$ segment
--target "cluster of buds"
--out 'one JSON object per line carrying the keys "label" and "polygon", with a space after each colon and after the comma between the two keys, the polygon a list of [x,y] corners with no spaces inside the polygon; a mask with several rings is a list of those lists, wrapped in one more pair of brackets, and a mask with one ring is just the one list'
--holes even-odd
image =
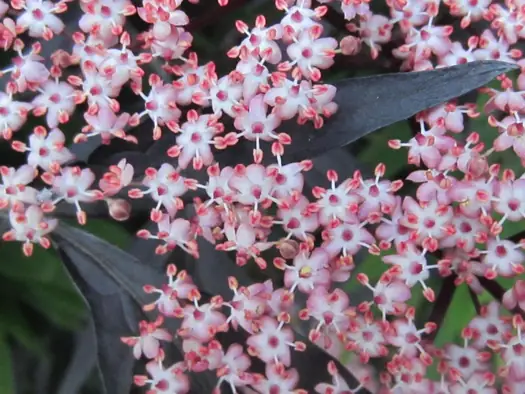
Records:
{"label": "cluster of buds", "polygon": [[[242,287],[234,277],[227,278],[232,297],[215,296],[206,301],[188,273],[168,265],[168,283],[160,289],[146,284],[144,291],[157,298],[144,308],[159,313],[156,322],[140,322],[139,335],[122,338],[137,358],[147,358],[147,375],[135,375],[135,385],[149,387],[149,393],[189,393],[189,372],[215,371],[218,392],[224,383],[234,391],[253,389],[261,393],[302,392],[291,354],[306,350],[292,328],[296,317],[310,324],[309,339],[337,358],[347,351],[356,356],[345,366],[359,378],[359,387],[348,387],[332,362],[326,366],[333,380],[316,386],[318,394],[372,391],[380,393],[497,393],[518,393],[525,380],[523,327],[525,292],[521,279],[498,300],[483,306],[462,332],[463,345],[450,344],[439,350],[429,341],[440,327],[436,322],[418,320],[410,299],[421,293],[430,305],[437,300],[430,278],[454,276],[455,284],[469,286],[475,296],[484,290],[480,280],[517,277],[525,272],[525,241],[501,237],[506,225],[525,221],[525,177],[492,158],[499,152],[514,153],[525,166],[525,66],[520,49],[511,49],[524,35],[525,10],[517,0],[507,2],[446,0],[444,10],[459,20],[461,29],[485,19],[491,27],[463,42],[452,40],[454,28],[437,24],[440,0],[385,1],[390,14],[374,14],[368,0],[275,0],[281,18],[272,25],[260,14],[253,25],[238,20],[234,25],[242,38],[226,54],[237,63],[227,75],[219,75],[213,62],[202,64],[191,49],[193,40],[182,0],[142,0],[137,8],[128,0],[80,0],[82,15],[73,36],[74,48],[54,52],[46,65],[39,39],[50,40],[66,28],[58,15],[68,10],[68,1],[14,0],[9,5],[0,0],[0,45],[15,54],[11,66],[1,71],[6,87],[0,94],[0,141],[27,155],[27,164],[18,168],[0,167],[0,215],[5,213],[12,228],[3,234],[3,241],[22,241],[24,254],[30,256],[35,242],[46,249],[52,245],[48,236],[59,224],[54,214],[58,204],[71,204],[81,225],[88,220],[82,205],[105,200],[112,218],[123,221],[130,216],[130,199],[152,199],[151,219],[157,226],[157,231],[142,229],[136,235],[157,242],[158,255],[180,248],[198,261],[200,237],[222,252],[234,252],[239,266],[255,263],[262,271],[272,265],[283,272],[283,287],[277,287],[271,280]],[[304,174],[313,168],[312,160],[282,164],[292,139],[279,125],[292,119],[320,128],[337,110],[336,87],[321,81],[338,56],[352,56],[367,50],[372,59],[380,57],[383,45],[393,42],[397,43],[392,55],[401,62],[401,71],[417,71],[481,60],[495,59],[519,64],[523,69],[516,81],[500,76],[501,89],[483,89],[491,97],[483,110],[472,103],[449,102],[417,115],[419,126],[409,141],[389,140],[390,149],[408,148],[408,164],[418,167],[403,179],[388,180],[384,163],[377,164],[372,178],[327,171],[325,184],[307,188]],[[173,133],[175,143],[165,152],[170,161],[147,169],[142,177],[124,158],[98,178],[91,169],[70,165],[75,158],[63,132],[73,115],[82,111],[85,125],[73,139],[77,145],[97,136],[106,145],[116,138],[135,144],[139,138],[128,130],[148,118],[154,126],[147,131],[155,142],[166,133]],[[253,147],[253,163],[222,166],[216,160],[216,153],[246,141]],[[383,273],[375,280],[362,273],[353,275],[355,255],[361,251],[370,254],[383,264]],[[322,18],[334,7],[341,9],[349,33],[338,40],[327,36]],[[490,146],[476,132],[465,132],[467,118],[477,118],[484,109],[496,136]],[[171,341],[175,335],[182,340],[185,360],[166,367],[161,341]],[[230,330],[245,330],[248,340],[224,348],[215,335]],[[124,87],[135,94],[142,108],[135,113],[122,112],[119,98]],[[339,287],[354,279],[371,300],[356,303]],[[140,18],[150,27],[133,41],[126,27],[128,17]],[[15,138],[31,114],[41,121],[25,142]],[[162,70],[171,80],[146,71],[145,64],[164,61]],[[172,334],[162,327],[165,319],[180,319],[180,329]],[[385,361],[386,369],[377,373],[366,365],[372,357]],[[254,358],[266,364],[265,374],[255,373],[250,368]],[[414,197],[399,193],[406,183],[418,184]],[[501,370],[493,371],[488,361],[492,356],[504,360]],[[181,212],[190,201],[195,210],[193,218],[182,217]],[[34,41],[27,52],[22,36],[25,32]],[[429,378],[430,366],[435,366],[442,379]],[[188,199],[196,189],[204,191],[204,198]],[[261,147],[271,146],[270,166]],[[50,187],[35,188],[40,180]],[[198,181],[187,174],[202,174]]]}

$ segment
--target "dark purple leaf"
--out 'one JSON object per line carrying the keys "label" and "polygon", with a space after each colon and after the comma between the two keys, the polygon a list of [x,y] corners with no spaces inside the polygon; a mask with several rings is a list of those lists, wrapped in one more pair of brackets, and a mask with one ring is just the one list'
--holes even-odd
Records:
{"label": "dark purple leaf", "polygon": [[[131,386],[134,363],[131,349],[120,341],[121,336],[133,336],[137,333],[139,319],[155,320],[155,316],[142,312],[142,306],[153,301],[141,288],[147,283],[160,288],[167,280],[163,273],[143,264],[130,254],[85,231],[61,223],[54,233],[54,239],[61,253],[65,264],[90,307],[98,344],[98,362],[107,394],[128,394]],[[196,388],[197,392],[211,392],[215,384],[214,376],[210,373],[198,374],[198,379],[191,376],[192,387]],[[173,332],[178,328],[178,321],[169,318],[164,325]],[[178,353],[177,362],[182,359],[181,341],[174,341],[176,348],[169,354]]]}
{"label": "dark purple leaf", "polygon": [[64,373],[57,392],[59,394],[80,393],[82,387],[89,377],[96,362],[96,346],[92,346],[96,342],[94,323],[90,322],[85,328],[75,334],[75,345],[71,359]]}
{"label": "dark purple leaf", "polygon": [[[325,122],[323,128],[316,130],[312,124],[298,125],[295,120],[288,121],[281,125],[278,130],[290,134],[293,140],[291,145],[286,147],[284,158],[286,162],[294,162],[312,158],[337,148],[345,146],[381,128],[410,117],[424,110],[465,94],[486,84],[499,75],[516,68],[513,64],[496,61],[478,61],[460,65],[428,71],[405,73],[396,73],[354,78],[336,82],[337,92],[334,100],[339,106],[337,113]],[[252,156],[253,143],[244,141],[216,155],[217,161],[222,165],[248,164],[253,161]],[[264,162],[269,163],[275,160],[271,154],[269,144],[263,144]]]}

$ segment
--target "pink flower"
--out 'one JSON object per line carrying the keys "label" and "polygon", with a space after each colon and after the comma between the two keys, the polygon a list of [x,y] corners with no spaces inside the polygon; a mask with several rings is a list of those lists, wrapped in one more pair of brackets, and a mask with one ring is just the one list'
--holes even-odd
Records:
{"label": "pink flower", "polygon": [[163,254],[174,249],[178,246],[183,250],[194,257],[198,257],[198,252],[197,245],[195,241],[190,222],[182,218],[177,218],[173,220],[170,219],[170,215],[164,214],[158,224],[158,232],[156,236],[150,236],[147,238],[157,239],[164,242],[164,245],[159,245],[156,250],[156,254]]}
{"label": "pink flower", "polygon": [[155,394],[171,394],[169,393],[185,394],[190,391],[190,382],[188,376],[184,374],[184,362],[177,363],[168,368],[164,368],[161,361],[153,360],[146,364],[146,369],[150,377],[139,375],[134,375],[134,382],[139,386],[149,385],[148,393]]}
{"label": "pink flower", "polygon": [[63,22],[56,16],[54,14],[66,10],[66,3],[61,3],[55,4],[50,1],[38,0],[25,0],[24,12],[17,18],[17,27],[21,28],[23,31],[28,30],[31,37],[50,39],[55,35],[61,34],[65,26]]}
{"label": "pink flower", "polygon": [[514,284],[512,288],[505,292],[502,300],[503,304],[507,309],[511,310],[518,307],[525,312],[525,280],[517,280]]}
{"label": "pink flower", "polygon": [[521,58],[522,55],[520,50],[510,50],[509,45],[501,35],[497,40],[492,31],[488,29],[481,34],[479,44],[480,49],[477,50],[473,53],[478,60],[497,60],[505,62],[514,63],[516,58]]}
{"label": "pink flower", "polygon": [[397,254],[384,256],[383,261],[387,264],[391,264],[397,269],[396,278],[405,282],[407,286],[411,288],[418,283],[423,287],[425,296],[432,301],[434,297],[433,289],[427,287],[425,282],[429,277],[431,268],[436,268],[436,266],[431,266],[427,263],[427,259],[425,251],[421,252],[413,245],[408,243],[398,247],[397,248]]}
{"label": "pink flower", "polygon": [[[297,35],[314,27],[319,26],[320,14],[317,9],[312,9],[308,1],[300,1],[288,8],[285,9],[286,15],[281,20],[280,25],[284,28],[285,34],[292,29],[293,37],[297,37]],[[289,39],[288,34],[285,38]]]}
{"label": "pink flower", "polygon": [[463,379],[455,383],[450,386],[450,394],[460,394],[471,391],[475,391],[480,394],[497,394],[498,391],[494,388],[487,385],[489,381],[486,374],[481,372],[476,372],[467,379]]}
{"label": "pink flower", "polygon": [[365,229],[364,225],[360,222],[356,220],[348,220],[334,227],[329,228],[325,230],[325,242],[323,246],[332,258],[342,254],[344,257],[349,256],[354,256],[363,247],[368,249],[375,243],[375,239],[369,231]]}
{"label": "pink flower", "polygon": [[284,278],[285,286],[289,287],[292,293],[296,288],[303,293],[309,294],[317,287],[328,287],[330,283],[330,275],[328,270],[329,256],[325,249],[317,248],[309,255],[305,252],[299,253],[294,259],[293,266],[286,266]]}
{"label": "pink flower", "polygon": [[23,251],[26,256],[31,256],[33,249],[33,243],[39,243],[42,247],[47,249],[51,246],[51,242],[46,235],[53,231],[58,224],[58,220],[54,219],[45,218],[42,210],[37,205],[30,205],[27,209],[19,211],[14,209],[9,212],[9,219],[12,229],[2,235],[3,241],[18,241],[23,242]]}
{"label": "pink flower", "polygon": [[73,113],[76,106],[73,95],[74,95],[74,90],[68,83],[50,80],[43,83],[40,87],[40,94],[35,97],[32,102],[34,108],[33,112],[37,115],[41,115],[46,114],[46,119],[47,125],[51,128],[55,128],[61,123],[65,123]]}
{"label": "pink flower", "polygon": [[2,181],[0,185],[0,209],[3,209],[9,206],[19,205],[20,203],[31,204],[37,204],[37,190],[32,187],[28,186],[34,180],[38,173],[32,165],[23,165],[17,169],[4,166],[0,167],[0,173]]}
{"label": "pink flower", "polygon": [[102,37],[107,37],[120,34],[126,19],[126,15],[134,13],[134,8],[129,0],[96,0],[98,1],[86,3],[81,2],[81,7],[84,12],[78,23],[80,29],[87,33],[91,33],[96,32],[96,34]]}
{"label": "pink flower", "polygon": [[[318,332],[323,327],[333,327],[336,331],[341,332],[348,330],[349,318],[353,312],[349,307],[349,299],[346,293],[340,289],[336,289],[329,293],[324,287],[319,287],[310,294],[306,303],[307,308],[300,312],[301,317],[312,317],[317,320],[316,327],[314,332]],[[310,336],[313,336],[311,331]]]}
{"label": "pink flower", "polygon": [[142,183],[148,188],[143,192],[137,189],[129,191],[134,198],[140,198],[145,194],[149,194],[153,200],[157,202],[156,211],[162,206],[168,211],[169,215],[173,217],[178,210],[182,209],[184,205],[180,197],[186,193],[189,189],[194,187],[194,182],[181,176],[172,165],[165,163],[157,170],[150,168],[146,170],[146,175]]}
{"label": "pink flower", "polygon": [[153,76],[149,78],[151,89],[147,96],[141,95],[145,102],[145,110],[138,116],[148,115],[154,123],[154,138],[156,139],[160,138],[161,134],[160,126],[174,122],[178,122],[181,115],[181,112],[176,105],[177,91],[171,84],[163,84],[162,80],[157,76]]}
{"label": "pink flower", "polygon": [[221,359],[218,368],[218,375],[221,375],[217,385],[218,387],[225,381],[229,383],[230,387],[241,387],[252,383],[252,375],[247,371],[251,364],[251,360],[243,351],[243,347],[238,344],[231,344],[228,349]]}
{"label": "pink flower", "polygon": [[374,302],[382,313],[385,319],[387,314],[401,315],[405,311],[407,307],[405,303],[412,295],[410,289],[403,281],[383,275],[377,283],[375,287],[371,286],[367,277],[363,274],[358,274],[357,279],[364,285],[373,291],[373,298]]}
{"label": "pink flower", "polygon": [[356,351],[359,355],[360,362],[368,363],[370,357],[381,357],[388,353],[387,344],[387,340],[385,337],[385,331],[379,322],[375,321],[370,313],[368,313],[363,316],[357,316],[353,322],[353,328],[347,331],[346,336],[349,341],[345,347],[349,350]]}
{"label": "pink flower", "polygon": [[504,336],[511,330],[511,325],[500,316],[500,306],[498,302],[493,301],[482,307],[480,315],[472,319],[468,325],[476,334],[474,338],[473,344],[476,348],[481,349],[502,343]]}
{"label": "pink flower", "polygon": [[140,359],[142,355],[149,359],[153,359],[160,355],[160,341],[171,341],[173,337],[168,331],[160,327],[164,321],[162,317],[159,317],[155,322],[149,323],[146,321],[141,321],[139,325],[140,331],[140,336],[136,337],[125,337],[120,340],[133,347],[133,354],[136,359]]}
{"label": "pink flower", "polygon": [[110,78],[95,67],[85,67],[83,71],[84,75],[84,79],[74,76],[70,76],[67,81],[72,84],[82,87],[83,95],[87,100],[90,107],[90,113],[95,113],[98,109],[106,107],[111,109],[117,113],[119,106],[114,98],[118,96],[121,88],[118,86],[113,86]]}
{"label": "pink flower", "polygon": [[486,275],[494,276],[497,275],[508,277],[524,271],[523,263],[525,260],[525,255],[520,249],[520,245],[508,240],[493,239],[489,239],[487,243],[487,250],[480,253],[484,254],[482,261],[485,265],[487,269]]}
{"label": "pink flower", "polygon": [[189,17],[182,11],[175,8],[180,4],[175,4],[178,2],[172,2],[170,5],[150,0],[147,0],[142,2],[144,6],[137,9],[139,16],[145,21],[153,25],[153,34],[157,40],[165,40],[169,35],[171,31],[171,26],[183,26],[189,24]]}
{"label": "pink flower", "polygon": [[[0,47],[5,51],[10,48],[13,42],[17,35],[15,22],[9,18],[4,18],[0,25]],[[1,4],[6,4],[2,2]]]}
{"label": "pink flower", "polygon": [[89,168],[81,169],[78,167],[68,167],[61,169],[60,175],[51,177],[52,190],[57,196],[52,204],[58,204],[61,200],[74,205],[77,211],[77,220],[83,225],[86,221],[86,215],[80,206],[80,202],[92,202],[103,198],[103,194],[98,190],[90,188],[95,180],[95,175]]}
{"label": "pink flower", "polygon": [[293,197],[285,200],[278,212],[277,216],[282,224],[283,228],[290,236],[294,236],[298,239],[304,241],[308,240],[308,234],[313,233],[319,226],[318,214],[316,212],[312,213],[308,211],[309,203],[308,199],[300,194],[297,198]]}
{"label": "pink flower", "polygon": [[13,59],[13,65],[12,77],[16,85],[19,92],[23,92],[28,89],[32,90],[36,90],[39,86],[47,81],[50,75],[50,73],[42,62],[44,58],[38,55],[35,50],[28,54],[19,56]]}
{"label": "pink flower", "polygon": [[239,202],[246,205],[253,205],[255,210],[257,210],[259,204],[270,197],[271,195],[274,184],[274,180],[272,177],[268,177],[266,168],[264,166],[257,164],[251,164],[246,167],[239,165],[235,168],[233,176],[229,179],[229,185],[235,193],[235,199]]}
{"label": "pink flower", "polygon": [[256,149],[259,149],[259,140],[270,141],[277,139],[277,134],[273,131],[280,125],[281,121],[280,118],[274,114],[267,114],[267,106],[264,102],[264,96],[260,94],[252,98],[249,103],[249,107],[248,111],[241,112],[235,119],[234,126],[241,131],[238,135],[239,137],[243,137],[251,141],[256,141]]}
{"label": "pink flower", "polygon": [[187,168],[191,160],[193,160],[193,169],[200,169],[204,166],[208,166],[212,164],[213,156],[211,148],[214,143],[214,136],[220,133],[222,126],[213,115],[198,115],[196,111],[190,110],[188,113],[188,121],[182,124],[182,126],[177,130],[179,133],[176,140],[177,144],[168,150],[168,155],[173,157],[177,156],[179,160],[179,166],[183,169]]}
{"label": "pink flower", "polygon": [[185,337],[194,339],[203,343],[207,342],[213,338],[217,332],[223,331],[227,328],[226,317],[218,310],[218,306],[208,303],[196,306],[189,305],[184,308],[184,319],[182,322],[179,334]]}
{"label": "pink flower", "polygon": [[498,130],[501,134],[493,141],[493,146],[496,151],[504,151],[511,147],[512,147],[514,151],[521,159],[525,159],[525,139],[524,135],[525,129],[523,122],[517,112],[515,116],[507,116],[500,122],[496,122]]}
{"label": "pink flower", "polygon": [[274,64],[280,63],[282,56],[278,43],[274,41],[280,39],[282,35],[282,29],[280,25],[276,25],[269,27],[265,27],[265,23],[264,18],[257,18],[256,25],[253,29],[248,30],[248,26],[243,23],[240,27],[241,32],[249,36],[241,42],[240,48],[246,48],[249,53],[253,53],[255,51],[260,56],[266,59],[267,63]]}
{"label": "pink flower", "polygon": [[[351,24],[349,30],[352,31],[356,30],[359,31],[362,41],[370,48],[371,56],[373,59],[377,58],[381,49],[381,44],[385,44],[391,40],[393,25],[385,15],[374,14],[370,12],[361,16],[359,28]],[[362,13],[365,10],[361,10]]]}
{"label": "pink flower", "polygon": [[107,74],[111,75],[111,84],[116,88],[121,87],[127,83],[129,80],[141,88],[143,71],[138,65],[139,56],[133,55],[135,54],[124,46],[122,49],[112,48],[108,49],[105,53],[104,60],[97,64],[100,70]]}
{"label": "pink flower", "polygon": [[287,370],[277,364],[266,364],[266,370],[265,377],[256,381],[253,385],[258,392],[263,393],[270,393],[279,390],[278,393],[293,393],[296,386],[299,380],[299,375],[296,369]]}
{"label": "pink flower", "polygon": [[412,28],[407,38],[407,47],[416,46],[416,57],[429,57],[431,53],[432,53],[439,57],[443,57],[448,53],[452,46],[452,43],[449,37],[453,30],[451,26],[433,26],[430,24],[419,29]]}
{"label": "pink flower", "polygon": [[110,108],[102,106],[95,116],[88,113],[84,113],[84,118],[88,124],[82,130],[83,134],[78,134],[77,137],[80,137],[80,140],[86,139],[100,134],[103,143],[109,144],[111,138],[115,137],[123,139],[130,142],[137,142],[136,137],[127,135],[126,136],[125,129],[131,116],[127,113],[123,113],[117,116]]}
{"label": "pink flower", "polygon": [[319,69],[326,69],[333,65],[334,52],[338,45],[338,41],[330,37],[320,38],[315,34],[310,31],[303,31],[299,36],[297,41],[288,46],[287,53],[293,62],[293,64],[296,64],[303,76],[308,79],[317,80],[321,79]]}
{"label": "pink flower", "polygon": [[209,91],[209,100],[215,115],[221,115],[223,112],[234,118],[236,117],[236,112],[234,109],[239,105],[243,92],[243,85],[232,77],[230,76],[224,76],[216,81],[212,81],[212,85]]}
{"label": "pink flower", "polygon": [[53,172],[58,172],[60,166],[75,158],[65,146],[65,137],[61,130],[55,128],[48,133],[43,129],[38,132],[33,132],[29,137],[29,145],[26,149],[29,153],[27,160],[28,164],[34,167],[41,167],[43,170]]}
{"label": "pink flower", "polygon": [[186,50],[192,45],[193,37],[190,33],[179,27],[170,26],[170,31],[167,35],[164,31],[162,34],[165,38],[161,40],[152,35],[151,48],[151,52],[153,56],[159,56],[167,60],[173,60],[181,57]]}
{"label": "pink flower", "polygon": [[10,139],[13,133],[20,129],[26,121],[29,110],[32,109],[32,105],[28,103],[16,101],[13,100],[13,96],[0,92],[0,134],[6,139]]}
{"label": "pink flower", "polygon": [[109,171],[105,173],[99,182],[99,188],[103,191],[105,196],[112,196],[116,194],[124,187],[128,186],[131,182],[133,178],[134,172],[133,166],[127,163],[126,159],[121,159],[117,165],[113,165],[109,167]]}
{"label": "pink flower", "polygon": [[288,367],[291,362],[291,354],[290,347],[293,346],[294,335],[291,329],[285,327],[274,319],[266,316],[261,318],[257,325],[257,329],[255,333],[247,339],[247,343],[250,353],[256,356],[266,363],[281,363]]}

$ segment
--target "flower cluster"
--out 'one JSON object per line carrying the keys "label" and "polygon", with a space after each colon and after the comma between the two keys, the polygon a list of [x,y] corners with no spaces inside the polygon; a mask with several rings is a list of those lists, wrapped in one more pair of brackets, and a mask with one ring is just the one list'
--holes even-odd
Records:
{"label": "flower cluster", "polygon": [[[525,164],[525,65],[521,50],[512,47],[525,37],[525,10],[518,0],[509,0],[502,4],[489,0],[386,0],[389,15],[375,14],[367,0],[275,0],[281,18],[272,24],[259,14],[252,25],[238,20],[239,43],[226,53],[237,64],[228,74],[219,75],[215,63],[199,63],[182,0],[142,0],[137,7],[130,0],[80,0],[82,15],[72,35],[74,46],[69,52],[61,48],[44,60],[41,43],[65,32],[60,14],[68,10],[69,1],[13,0],[9,5],[0,0],[0,42],[4,50],[14,52],[12,64],[2,71],[5,88],[0,94],[0,141],[27,155],[27,164],[18,168],[0,167],[0,212],[8,217],[11,228],[3,234],[4,241],[20,241],[28,257],[36,243],[50,248],[49,234],[59,224],[53,213],[59,204],[71,204],[81,225],[87,221],[84,205],[104,200],[113,219],[128,219],[132,199],[152,199],[150,218],[158,228],[137,231],[140,238],[156,240],[158,255],[179,249],[198,259],[200,237],[222,252],[234,252],[239,267],[254,263],[263,271],[271,265],[282,271],[282,287],[270,280],[241,287],[234,276],[227,279],[232,296],[204,298],[188,273],[169,264],[167,285],[159,288],[144,284],[153,301],[144,308],[160,313],[156,322],[141,321],[138,335],[122,338],[136,357],[149,359],[145,375],[135,375],[134,384],[149,387],[149,393],[185,393],[190,390],[189,372],[213,371],[218,377],[217,393],[223,386],[265,393],[307,392],[299,387],[299,375],[292,362],[292,353],[306,350],[293,328],[297,317],[310,325],[309,338],[338,359],[346,351],[356,356],[345,366],[359,378],[359,387],[349,387],[333,363],[326,365],[333,381],[317,384],[317,393],[346,393],[367,390],[385,394],[410,393],[518,393],[525,382],[525,322],[525,281],[519,280],[498,300],[482,306],[478,315],[462,331],[463,346],[451,343],[436,349],[431,340],[442,323],[418,319],[410,298],[421,293],[431,304],[437,300],[431,279],[453,277],[456,285],[468,286],[474,297],[483,292],[482,282],[515,277],[525,272],[525,241],[501,236],[508,224],[525,222],[525,176],[493,159],[500,152],[516,156]],[[383,46],[391,43],[401,71],[417,71],[487,59],[518,63],[522,68],[517,80],[501,75],[498,88],[483,89],[490,98],[483,109],[472,103],[448,102],[417,115],[418,127],[409,141],[389,140],[388,147],[408,150],[408,164],[416,167],[402,179],[385,179],[386,165],[378,163],[371,178],[328,170],[325,184],[307,188],[304,174],[312,169],[312,160],[283,164],[292,139],[281,126],[284,121],[311,122],[321,132],[325,121],[337,112],[336,87],[323,82],[323,75],[338,58],[368,52],[373,60],[381,56]],[[172,132],[174,144],[165,151],[167,161],[138,175],[125,158],[98,177],[92,169],[70,165],[75,159],[62,130],[79,110],[85,124],[74,138],[75,146],[97,137],[106,145],[116,138],[136,144],[139,139],[128,130],[149,119],[153,126],[148,131],[154,141]],[[245,142],[253,148],[253,162],[224,167],[216,161],[216,153]],[[487,28],[465,42],[454,39],[454,26],[438,24],[440,8],[458,21],[458,31],[485,20]],[[358,252],[370,253],[385,265],[382,275],[374,279],[353,270]],[[323,16],[339,8],[347,22],[347,34],[337,39],[327,36]],[[483,110],[497,137],[488,145],[476,131],[467,131],[469,118],[477,118]],[[161,343],[175,337],[182,340],[185,360],[166,366]],[[229,330],[244,330],[248,341],[224,347],[215,336]],[[142,105],[135,113],[122,111],[119,98],[123,89],[130,89]],[[341,285],[354,280],[370,295],[369,301],[353,302]],[[129,17],[139,18],[150,27],[133,39],[125,27]],[[31,115],[40,121],[25,142],[16,137]],[[163,328],[165,319],[179,319],[180,327],[176,333]],[[373,358],[384,361],[386,368],[378,373],[366,364]],[[145,72],[147,63],[161,62],[163,74]],[[264,374],[253,372],[250,367],[255,358],[266,364]],[[196,208],[190,220],[180,214],[188,204]],[[413,197],[400,190],[409,183],[417,186]],[[441,378],[435,381],[428,376],[433,365]],[[496,372],[489,361],[498,357],[501,369]],[[270,146],[272,158],[264,157],[262,146]],[[190,199],[196,190],[203,191],[203,198]]]}

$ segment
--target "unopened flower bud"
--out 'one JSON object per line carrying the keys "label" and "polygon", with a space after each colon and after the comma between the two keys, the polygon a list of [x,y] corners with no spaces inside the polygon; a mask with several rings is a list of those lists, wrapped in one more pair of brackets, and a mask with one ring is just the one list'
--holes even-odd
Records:
{"label": "unopened flower bud", "polygon": [[285,259],[293,259],[298,254],[299,250],[299,245],[297,241],[291,240],[285,240],[278,245],[278,248],[282,257]]}
{"label": "unopened flower bud", "polygon": [[359,53],[361,49],[361,40],[358,38],[350,35],[345,37],[340,41],[340,47],[342,54],[347,55],[355,55]]}
{"label": "unopened flower bud", "polygon": [[130,215],[131,209],[131,204],[127,201],[123,199],[108,199],[107,201],[108,205],[109,213],[112,218],[118,221],[124,221],[128,219]]}

